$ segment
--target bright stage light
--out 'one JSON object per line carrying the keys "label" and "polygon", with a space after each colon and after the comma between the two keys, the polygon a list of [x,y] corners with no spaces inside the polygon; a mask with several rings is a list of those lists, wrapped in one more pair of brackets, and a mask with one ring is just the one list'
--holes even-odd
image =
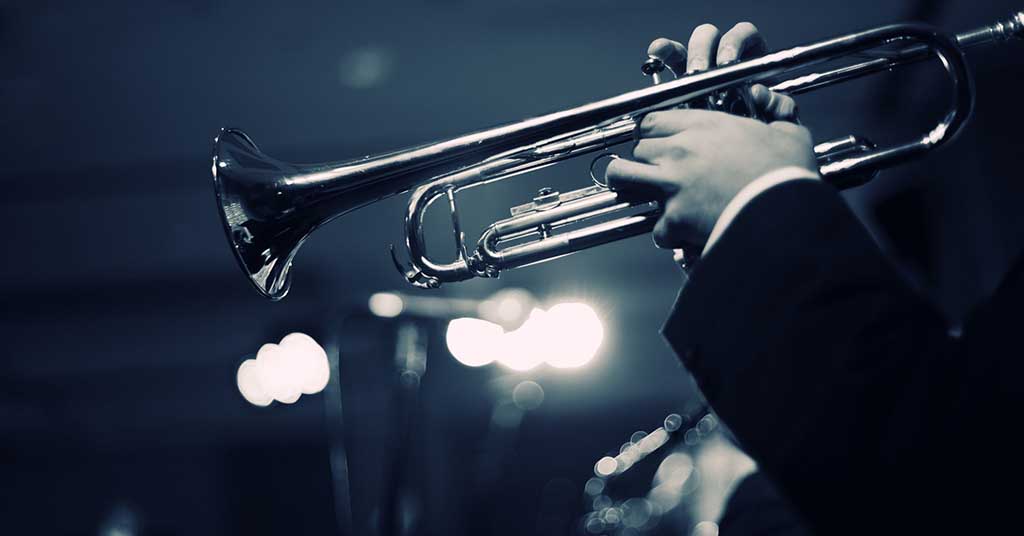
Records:
{"label": "bright stage light", "polygon": [[548,337],[547,313],[541,309],[535,308],[520,328],[509,332],[505,333],[498,345],[500,352],[497,357],[497,361],[501,364],[516,371],[522,372],[531,370],[545,361],[544,342]]}
{"label": "bright stage light", "polygon": [[288,357],[294,371],[293,381],[297,381],[302,394],[314,394],[323,390],[328,383],[330,372],[329,362],[325,350],[311,337],[305,334],[296,332],[285,336],[278,344]]}
{"label": "bright stage light", "polygon": [[274,399],[287,405],[296,402],[302,394],[314,394],[323,390],[327,385],[330,374],[330,368],[326,353],[316,341],[307,335],[300,333],[293,333],[283,337],[279,344],[267,343],[260,348],[255,359],[248,359],[240,365],[237,374],[237,381],[239,390],[247,401],[258,406],[268,406]]}
{"label": "bright stage light", "polygon": [[494,361],[496,353],[501,349],[505,333],[501,326],[484,320],[473,318],[458,318],[449,322],[446,334],[446,344],[453,357],[464,365],[474,367],[484,366]]}
{"label": "bright stage light", "polygon": [[536,300],[531,293],[523,289],[515,288],[507,288],[497,292],[487,299],[482,301],[478,308],[479,317],[498,324],[507,330],[513,330],[522,326],[535,306]]}
{"label": "bright stage light", "polygon": [[404,309],[405,305],[401,296],[393,293],[382,292],[373,294],[369,300],[369,308],[372,313],[379,317],[390,318],[397,317]]}
{"label": "bright stage light", "polygon": [[259,376],[261,385],[272,398],[280,402],[288,404],[295,402],[301,394],[301,390],[298,384],[299,379],[292,366],[287,360],[287,356],[278,344],[269,343],[263,345],[258,352],[256,360],[259,366]]}
{"label": "bright stage light", "polygon": [[557,304],[547,311],[534,307],[520,328],[506,332],[500,325],[480,319],[460,318],[449,323],[447,334],[448,347],[454,357],[463,364],[476,367],[485,365],[495,361],[515,371],[528,371],[543,363],[547,363],[556,368],[573,368],[583,366],[595,356],[603,340],[604,329],[599,317],[591,307],[583,303],[570,302]]}
{"label": "bright stage light", "polygon": [[264,391],[260,381],[257,361],[252,359],[247,359],[239,366],[236,377],[237,386],[244,398],[251,404],[262,407],[268,406],[273,400],[271,396]]}
{"label": "bright stage light", "polygon": [[552,332],[547,338],[548,351],[547,364],[557,368],[574,368],[583,366],[594,357],[603,340],[604,331],[602,323],[594,310],[588,305],[581,303],[560,303],[551,308],[547,314],[547,323]]}

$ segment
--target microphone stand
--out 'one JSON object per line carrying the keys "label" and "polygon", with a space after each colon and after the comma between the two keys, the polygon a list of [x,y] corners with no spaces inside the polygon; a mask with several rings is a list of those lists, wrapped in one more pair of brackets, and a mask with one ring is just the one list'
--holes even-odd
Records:
{"label": "microphone stand", "polygon": [[408,457],[406,453],[406,447],[414,442],[413,430],[415,423],[414,413],[418,407],[420,384],[421,379],[426,370],[427,356],[427,331],[416,319],[410,319],[401,323],[398,328],[395,349],[395,360],[399,377],[394,392],[394,407],[399,431],[397,441],[392,445],[388,475],[386,475],[387,486],[381,510],[382,535],[387,536],[402,536],[409,532],[412,524],[405,514],[406,501],[409,496],[407,489]]}

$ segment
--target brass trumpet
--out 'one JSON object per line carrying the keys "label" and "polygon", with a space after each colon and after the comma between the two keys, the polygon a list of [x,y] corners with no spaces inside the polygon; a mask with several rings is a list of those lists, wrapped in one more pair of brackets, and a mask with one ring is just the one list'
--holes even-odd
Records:
{"label": "brass trumpet", "polygon": [[[650,111],[682,106],[697,106],[743,113],[751,84],[765,84],[775,91],[793,95],[931,58],[938,59],[949,77],[951,101],[945,116],[921,137],[892,147],[878,148],[865,138],[851,136],[816,145],[821,177],[842,189],[864,183],[880,169],[920,156],[954,138],[972,112],[974,91],[961,49],[975,45],[1005,41],[1024,35],[1024,10],[1003,21],[951,37],[923,24],[898,24],[879,27],[792,48],[671,80],[588,104],[430,144],[339,163],[300,165],[283,162],[264,155],[245,133],[225,127],[214,141],[212,171],[222,220],[236,258],[254,286],[272,300],[282,299],[289,289],[291,263],[301,243],[318,227],[352,210],[412,189],[405,220],[406,248],[411,266],[402,266],[391,249],[396,265],[412,285],[428,288],[476,277],[497,277],[501,271],[535,263],[651,231],[662,210],[658,202],[613,191],[600,183],[564,193],[543,189],[532,202],[513,208],[511,217],[492,224],[482,234],[474,250],[469,249],[457,215],[456,194],[460,190],[500,180],[632,140],[640,118]],[[433,260],[426,251],[421,223],[428,206],[444,196],[451,214],[458,256],[452,263]],[[653,58],[642,67],[658,81],[663,66]],[[818,72],[807,72],[814,66],[844,60],[847,64]]]}

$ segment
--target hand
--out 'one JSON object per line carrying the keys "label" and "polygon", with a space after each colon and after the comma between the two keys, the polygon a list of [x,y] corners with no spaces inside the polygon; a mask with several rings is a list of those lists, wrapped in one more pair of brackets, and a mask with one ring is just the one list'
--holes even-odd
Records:
{"label": "hand", "polygon": [[639,187],[665,200],[664,213],[654,229],[654,241],[661,248],[677,248],[704,244],[719,216],[729,202],[743,187],[764,174],[788,166],[797,166],[811,170],[817,169],[809,130],[793,123],[778,121],[768,124],[756,120],[715,111],[682,109],[648,113],[639,125],[640,140],[633,150],[633,160],[615,159],[607,167],[606,180],[611,188],[617,190]]}
{"label": "hand", "polygon": [[[719,216],[729,202],[743,187],[764,174],[789,165],[813,170],[817,169],[809,131],[789,121],[796,119],[796,104],[790,97],[773,93],[763,86],[755,86],[752,92],[753,100],[762,115],[773,122],[767,124],[756,120],[708,110],[680,109],[653,112],[646,115],[638,127],[639,140],[634,148],[633,160],[619,159],[612,161],[607,169],[606,179],[612,190],[642,189],[664,200],[664,213],[654,229],[654,242],[662,248],[679,248],[704,245]],[[689,43],[689,52],[679,43],[665,39],[655,40],[648,51],[675,72],[693,72],[706,69],[712,64],[712,51],[718,49],[713,58],[716,65],[763,53],[765,48],[764,40],[751,23],[740,23],[719,39],[717,28],[705,24],[694,30]]]}
{"label": "hand", "polygon": [[[665,38],[659,38],[652,41],[648,48],[648,55],[659,59],[677,76],[708,70],[712,67],[762,55],[767,51],[766,41],[755,26],[748,22],[740,22],[722,36],[717,28],[710,24],[703,24],[694,29],[688,43],[688,49],[679,42]],[[757,114],[769,121],[797,121],[798,111],[796,103],[791,97],[770,91],[765,85],[756,84],[751,87],[752,103]]]}

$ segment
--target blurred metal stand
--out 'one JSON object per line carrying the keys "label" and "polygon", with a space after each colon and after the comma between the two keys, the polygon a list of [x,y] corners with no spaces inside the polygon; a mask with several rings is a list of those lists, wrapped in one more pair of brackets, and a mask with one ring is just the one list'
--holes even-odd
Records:
{"label": "blurred metal stand", "polygon": [[387,486],[381,508],[380,519],[381,533],[386,536],[400,536],[411,533],[416,521],[415,498],[412,491],[408,489],[408,470],[409,464],[408,447],[414,440],[415,413],[418,407],[419,391],[421,379],[426,370],[428,333],[420,321],[412,319],[401,322],[397,331],[395,351],[395,361],[399,381],[395,384],[393,412],[398,431],[398,439],[392,445],[386,478]]}
{"label": "blurred metal stand", "polygon": [[341,534],[345,536],[355,534],[353,520],[348,459],[344,438],[345,430],[339,359],[340,349],[339,336],[333,329],[329,329],[325,346],[330,368],[329,382],[323,396],[329,449],[329,460],[331,471],[333,498],[336,522]]}
{"label": "blurred metal stand", "polygon": [[[397,380],[394,385],[392,413],[398,436],[390,449],[384,480],[387,484],[379,507],[378,526],[383,536],[401,536],[414,533],[421,505],[410,483],[410,447],[417,441],[416,426],[416,414],[419,408],[420,385],[427,366],[429,333],[436,322],[462,317],[478,317],[501,325],[506,329],[515,329],[523,324],[536,304],[534,296],[525,290],[511,288],[502,290],[483,300],[416,295],[401,293],[378,293],[371,297],[369,307],[371,313],[380,318],[393,318],[397,320],[394,360]],[[348,526],[352,527],[350,512]]]}

